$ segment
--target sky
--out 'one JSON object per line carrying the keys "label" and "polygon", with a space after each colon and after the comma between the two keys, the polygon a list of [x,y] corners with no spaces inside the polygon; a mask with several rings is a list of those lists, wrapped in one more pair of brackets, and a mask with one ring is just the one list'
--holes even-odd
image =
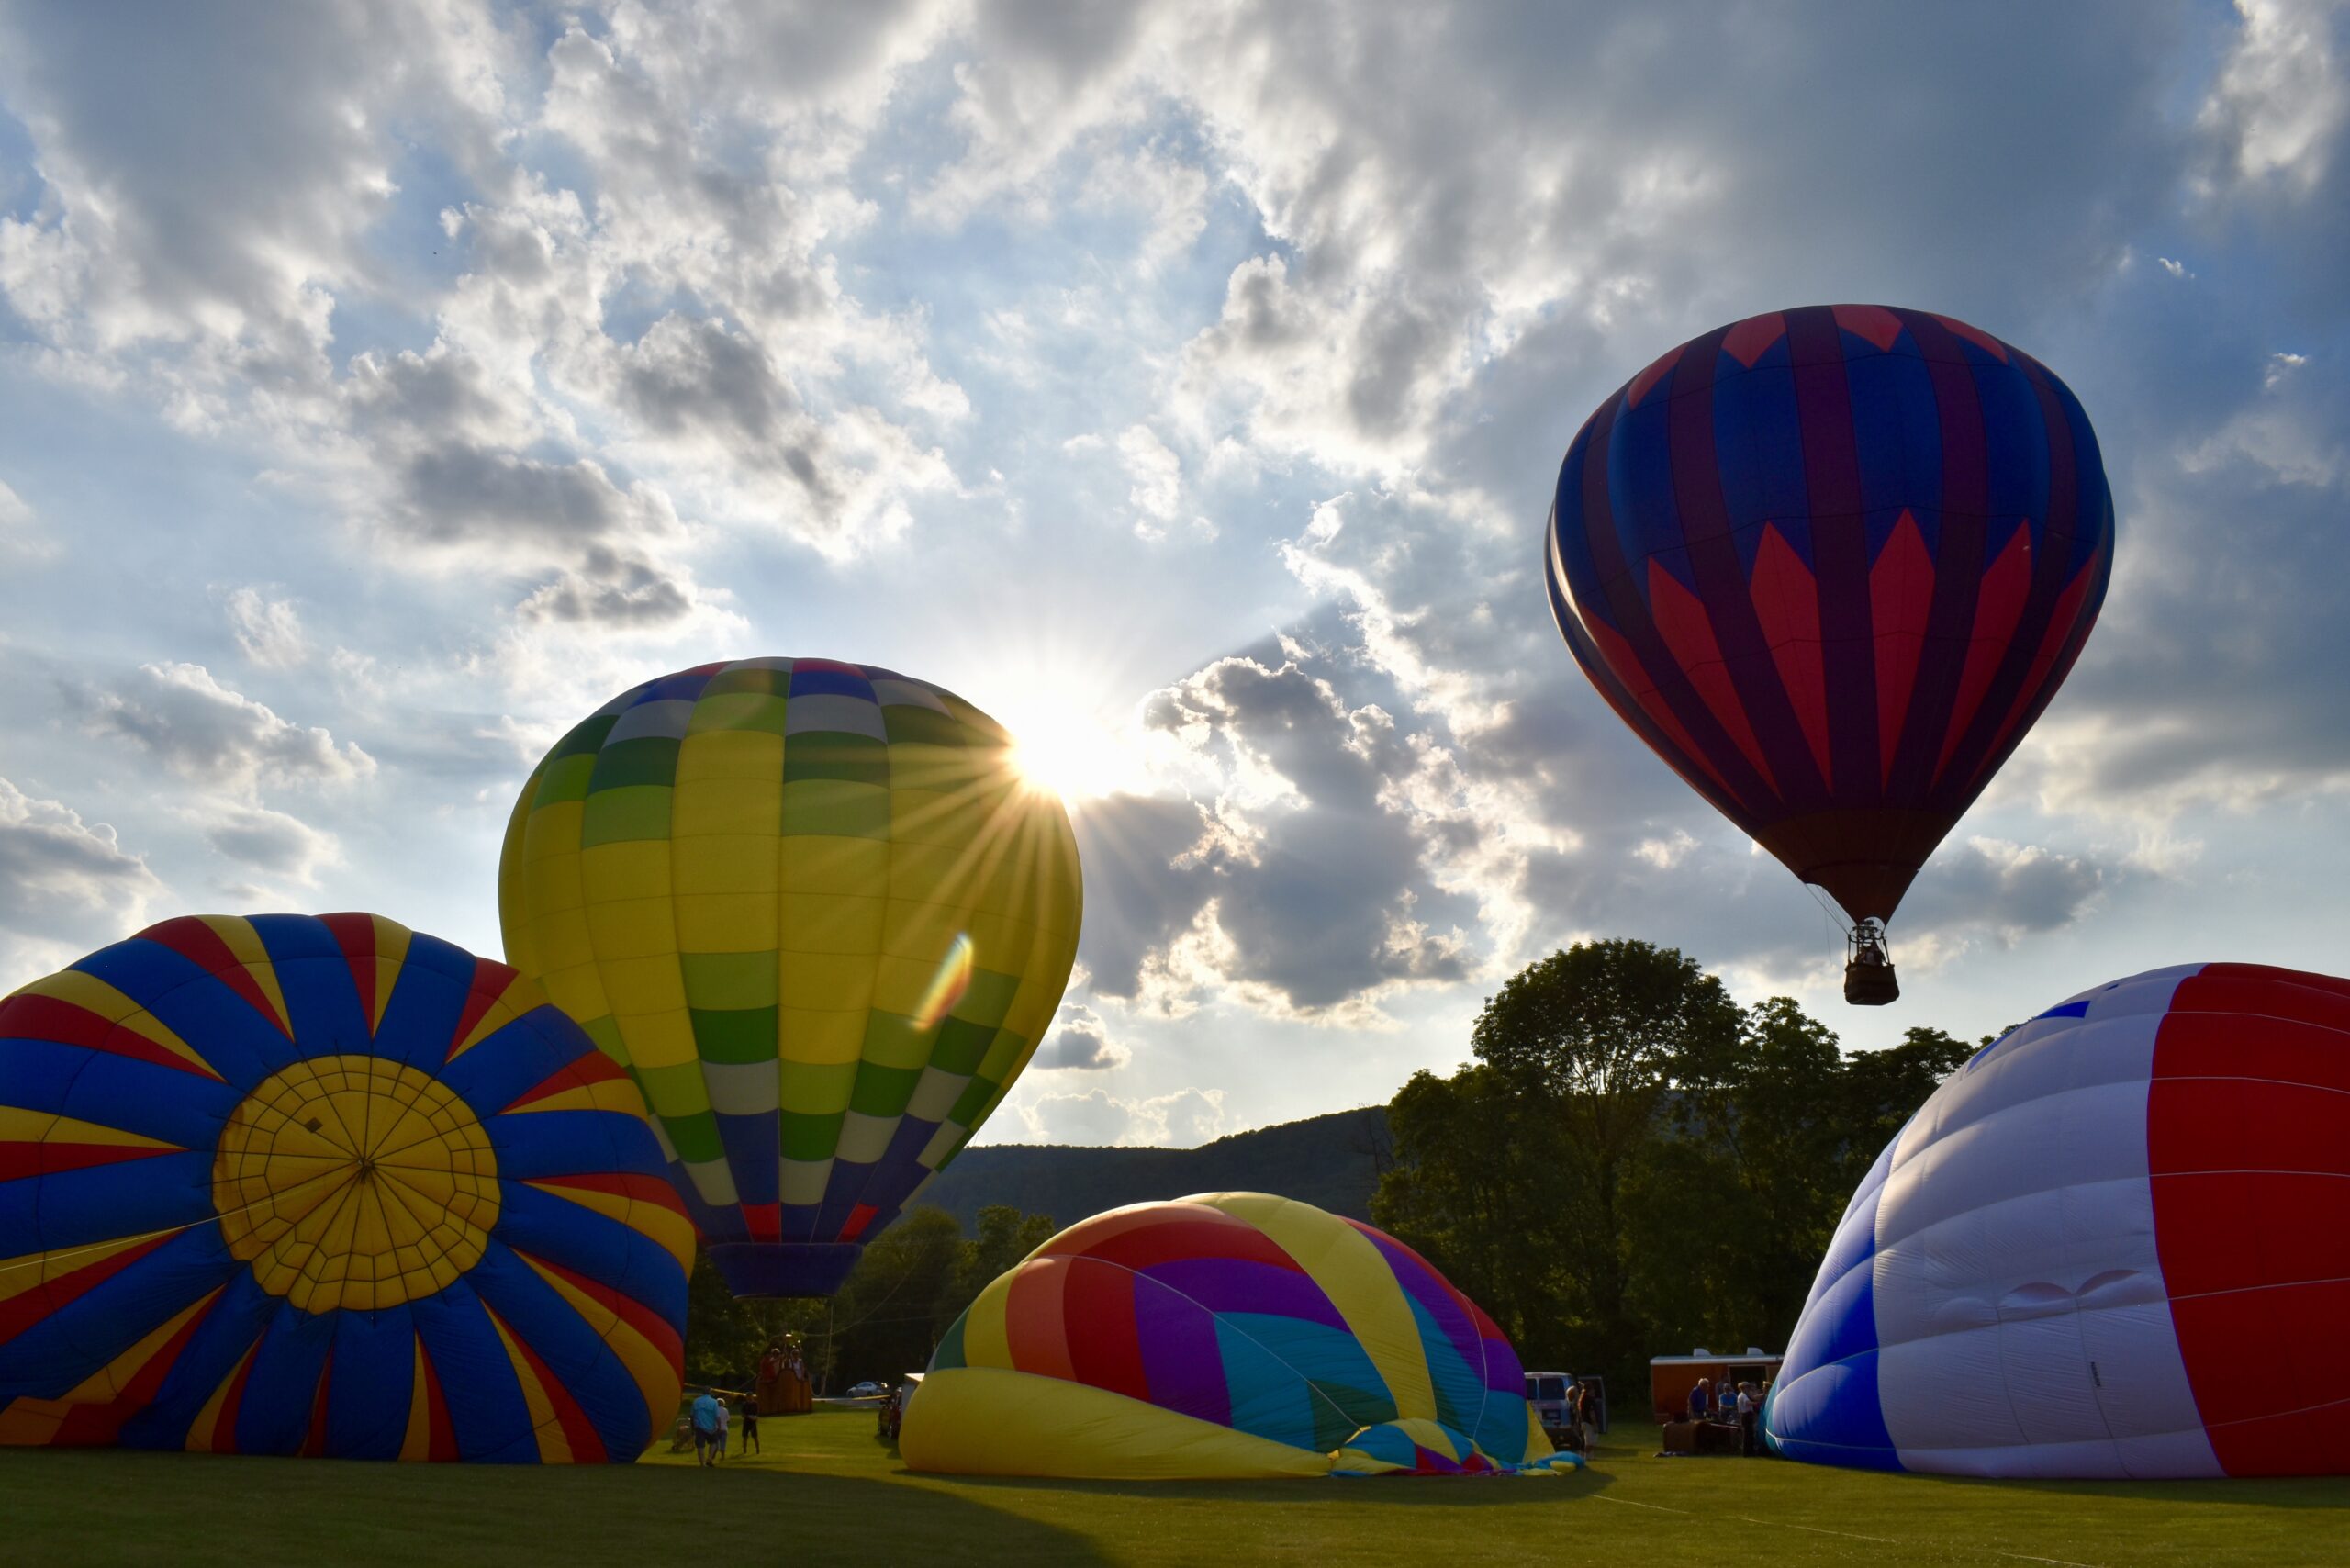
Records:
{"label": "sky", "polygon": [[[2350,8],[2320,0],[2081,4],[1055,4],[952,1],[540,7],[321,2],[301,6],[0,6],[0,989],[173,913],[368,909],[495,956],[497,847],[521,779],[571,722],[641,679],[717,658],[799,654],[891,666],[957,691],[1010,725],[1071,806],[1087,872],[1087,924],[1059,1025],[981,1139],[1178,1144],[1387,1098],[1416,1070],[1454,1067],[1485,995],[1556,946],[1620,935],[1680,947],[1749,1002],[1787,993],[1863,1050],[1921,1024],[1981,1035],[2090,985],[2171,962],[2242,958],[2341,971],[2350,838]],[[2120,524],[2105,614],[2062,695],[1921,876],[1892,929],[1904,998],[1869,1013],[1841,1002],[1841,939],[1810,893],[1692,794],[1605,708],[1550,624],[1539,568],[1545,511],[1567,442],[1597,404],[1664,348],[1759,310],[1852,299],[1943,311],[2027,348],[2079,394],[2101,438]]]}

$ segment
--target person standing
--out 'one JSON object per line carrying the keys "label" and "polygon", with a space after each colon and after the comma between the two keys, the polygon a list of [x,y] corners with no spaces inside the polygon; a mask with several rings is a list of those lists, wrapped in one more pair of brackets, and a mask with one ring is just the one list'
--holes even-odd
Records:
{"label": "person standing", "polygon": [[711,1450],[722,1439],[721,1406],[710,1390],[706,1388],[691,1404],[691,1416],[698,1464],[707,1466],[712,1463]]}
{"label": "person standing", "polygon": [[1587,1454],[1594,1449],[1601,1424],[1601,1400],[1598,1389],[1591,1380],[1583,1380],[1577,1385],[1580,1394],[1579,1417],[1579,1430],[1583,1450]]}
{"label": "person standing", "polygon": [[759,1397],[755,1394],[744,1400],[740,1415],[741,1431],[737,1445],[738,1457],[742,1452],[761,1451],[758,1434]]}
{"label": "person standing", "polygon": [[1754,1385],[1749,1382],[1738,1384],[1735,1407],[1740,1433],[1741,1457],[1754,1457],[1757,1451],[1757,1402],[1754,1396]]}
{"label": "person standing", "polygon": [[1705,1421],[1711,1412],[1713,1397],[1712,1384],[1701,1375],[1693,1387],[1688,1401],[1688,1417],[1693,1421]]}
{"label": "person standing", "polygon": [[715,1398],[716,1411],[716,1435],[714,1448],[717,1458],[722,1460],[726,1450],[731,1414],[722,1396],[719,1396]]}

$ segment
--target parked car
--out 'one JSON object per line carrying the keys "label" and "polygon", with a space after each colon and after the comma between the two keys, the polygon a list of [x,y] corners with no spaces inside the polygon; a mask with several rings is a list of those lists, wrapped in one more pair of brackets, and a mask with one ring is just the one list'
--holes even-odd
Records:
{"label": "parked car", "polygon": [[879,1397],[887,1392],[882,1384],[869,1381],[858,1383],[847,1390],[845,1397],[855,1399]]}

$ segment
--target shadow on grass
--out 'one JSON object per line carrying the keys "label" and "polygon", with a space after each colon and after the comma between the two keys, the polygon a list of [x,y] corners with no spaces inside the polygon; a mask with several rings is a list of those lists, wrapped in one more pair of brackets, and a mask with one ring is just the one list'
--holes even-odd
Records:
{"label": "shadow on grass", "polygon": [[83,1450],[0,1450],[0,1520],[6,1520],[4,1561],[35,1562],[274,1565],[546,1562],[773,1562],[786,1540],[792,1565],[963,1561],[975,1540],[1005,1561],[1093,1567],[1111,1562],[1086,1536],[988,1505],[983,1499],[880,1479],[767,1469],[747,1485],[733,1472],[668,1464],[561,1468],[422,1465]]}
{"label": "shadow on grass", "polygon": [[1594,1469],[1551,1477],[1497,1475],[1451,1476],[1302,1477],[1246,1481],[1131,1481],[946,1474],[917,1472],[904,1466],[893,1449],[885,1450],[894,1477],[947,1484],[981,1493],[999,1492],[1029,1495],[1050,1494],[1178,1501],[1198,1500],[1296,1505],[1326,1504],[1442,1507],[1538,1506],[1589,1495],[1613,1484],[1606,1471]]}

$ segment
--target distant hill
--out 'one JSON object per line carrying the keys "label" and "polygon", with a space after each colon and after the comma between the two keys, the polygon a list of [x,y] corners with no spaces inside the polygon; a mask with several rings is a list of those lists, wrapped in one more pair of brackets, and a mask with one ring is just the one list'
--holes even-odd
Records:
{"label": "distant hill", "polygon": [[1298,1199],[1340,1215],[1369,1221],[1371,1198],[1392,1149],[1383,1106],[1340,1112],[1233,1135],[1192,1149],[1013,1145],[971,1147],[961,1152],[920,1200],[952,1212],[969,1232],[981,1206],[1003,1204],[1050,1215],[1063,1226],[1113,1207],[1213,1191],[1258,1191]]}

